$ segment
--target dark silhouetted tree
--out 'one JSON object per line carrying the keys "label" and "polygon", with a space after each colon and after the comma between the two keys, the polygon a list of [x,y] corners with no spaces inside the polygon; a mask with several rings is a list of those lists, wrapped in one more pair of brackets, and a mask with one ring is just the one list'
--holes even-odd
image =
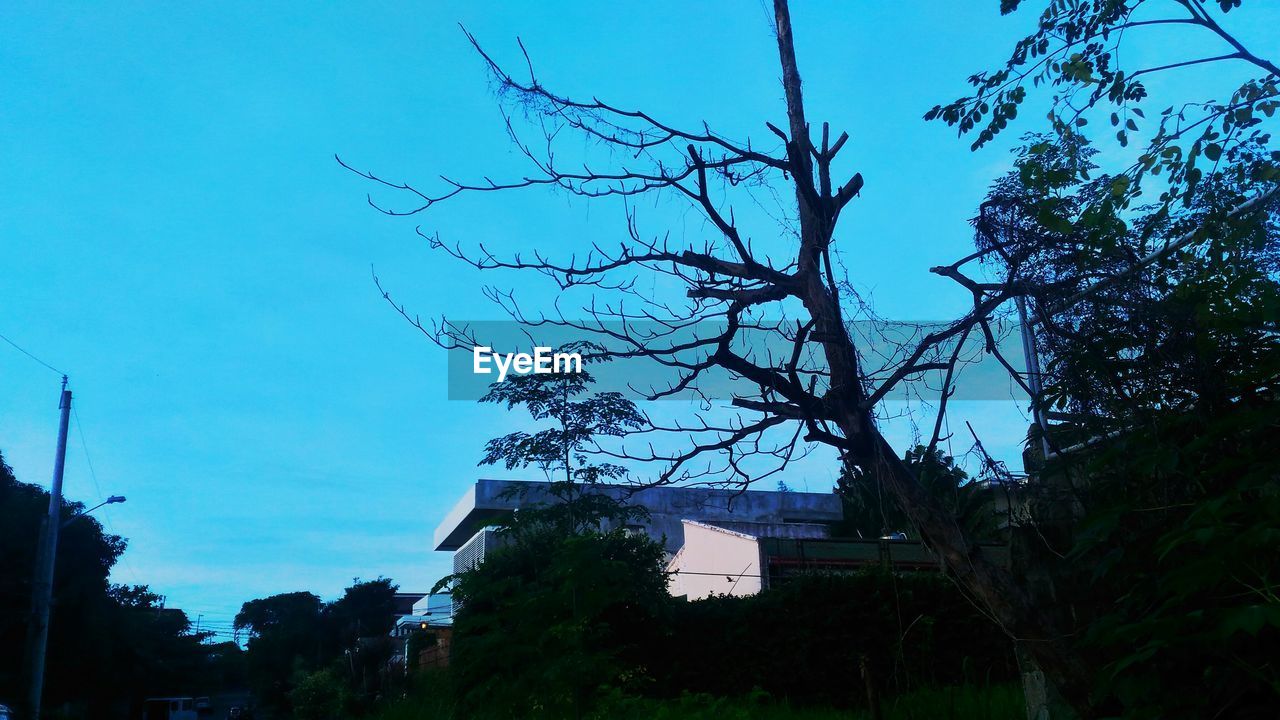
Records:
{"label": "dark silhouetted tree", "polygon": [[[826,445],[892,497],[963,587],[1011,637],[1020,639],[1071,697],[1083,705],[1088,694],[1089,670],[1071,652],[1054,622],[1004,569],[992,562],[884,437],[876,413],[887,396],[933,372],[944,376],[939,412],[945,411],[961,343],[971,335],[984,338],[987,351],[1012,370],[996,344],[995,314],[1023,293],[1008,277],[989,282],[964,275],[961,262],[935,270],[972,293],[971,311],[898,345],[885,365],[871,365],[865,340],[853,333],[849,321],[859,305],[832,250],[840,220],[864,187],[864,175],[839,166],[848,136],[810,122],[806,110],[787,0],[773,1],[773,19],[787,120],[779,126],[764,121],[768,142],[732,140],[704,124],[682,129],[651,114],[596,99],[577,99],[551,91],[526,63],[519,79],[476,45],[498,86],[515,146],[530,161],[530,172],[516,179],[467,182],[445,178],[438,189],[421,189],[364,171],[359,174],[394,192],[405,193],[413,204],[401,210],[374,205],[395,216],[421,213],[458,196],[545,187],[597,202],[615,201],[625,212],[625,233],[620,244],[594,243],[573,257],[559,259],[450,244],[427,234],[432,246],[482,270],[518,270],[552,281],[564,296],[578,287],[595,293],[569,316],[562,297],[550,313],[521,308],[510,293],[492,289],[488,295],[515,319],[530,326],[569,329],[606,346],[596,357],[624,360],[643,358],[676,373],[671,383],[649,389],[647,399],[699,394],[703,381],[729,377],[724,397],[736,412],[730,420],[703,417],[674,425],[647,424],[644,433],[668,432],[680,439],[678,448],[649,443],[625,453],[628,458],[665,464],[654,483],[703,479],[744,486],[786,468],[798,446]],[[638,209],[641,195],[649,203],[665,198],[702,214],[711,233],[704,241],[673,242],[671,232],[643,230]],[[781,234],[773,224],[763,231],[778,238],[757,243],[734,211],[734,201],[757,202],[753,190],[773,190],[791,206],[782,210],[790,224]],[[480,343],[470,327],[445,320],[424,325],[397,304],[397,309],[443,347],[470,350]],[[857,238],[845,237],[845,257],[857,256]],[[539,137],[535,143],[520,136],[530,126]]]}

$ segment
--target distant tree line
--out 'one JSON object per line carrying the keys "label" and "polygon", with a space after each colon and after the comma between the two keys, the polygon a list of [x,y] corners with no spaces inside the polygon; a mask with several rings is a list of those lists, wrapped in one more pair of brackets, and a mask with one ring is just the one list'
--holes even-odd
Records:
{"label": "distant tree line", "polygon": [[[148,696],[212,694],[223,688],[240,688],[245,680],[240,649],[233,643],[210,643],[211,633],[194,633],[188,616],[180,609],[165,608],[161,598],[144,585],[112,585],[108,575],[127,546],[124,538],[106,533],[95,518],[82,515],[64,527],[59,541],[46,669],[44,707],[51,712],[67,712],[74,716],[110,719],[137,717],[143,700]],[[26,697],[24,662],[37,541],[49,502],[49,494],[38,486],[18,481],[0,455],[0,649],[0,701],[17,705]],[[81,503],[66,501],[63,506],[63,522],[85,509]]]}
{"label": "distant tree line", "polygon": [[387,667],[392,654],[396,587],[390,579],[381,578],[369,581],[356,581],[336,600],[327,603],[314,593],[303,591],[284,593],[245,602],[235,619],[235,627],[248,633],[246,660],[251,689],[258,704],[268,710],[308,719],[341,718],[365,712],[379,697],[396,687],[397,675]]}

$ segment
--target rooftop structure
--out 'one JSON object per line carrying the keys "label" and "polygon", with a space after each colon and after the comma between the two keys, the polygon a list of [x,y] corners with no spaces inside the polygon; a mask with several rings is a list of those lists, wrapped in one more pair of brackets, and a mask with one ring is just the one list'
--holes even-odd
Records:
{"label": "rooftop structure", "polygon": [[[784,582],[794,576],[815,573],[843,573],[874,567],[921,571],[944,571],[942,561],[920,541],[907,539],[904,534],[878,539],[844,539],[827,537],[825,526],[708,522],[684,520],[684,544],[668,563],[670,594],[692,600],[717,595],[751,595]],[[1006,568],[1009,563],[1009,548],[1000,544],[982,544],[983,553]]]}
{"label": "rooftop structure", "polygon": [[[832,493],[766,491],[667,486],[640,488],[630,486],[601,484],[591,486],[591,491],[605,494],[645,508],[650,515],[647,519],[635,521],[635,528],[662,542],[669,553],[675,553],[684,543],[683,519],[722,523],[787,524],[827,525],[842,520],[843,512],[839,497]],[[457,551],[485,530],[521,507],[557,502],[557,498],[550,493],[551,483],[481,479],[470,488],[435,530],[434,544],[437,551]],[[481,552],[473,546],[470,554]]]}

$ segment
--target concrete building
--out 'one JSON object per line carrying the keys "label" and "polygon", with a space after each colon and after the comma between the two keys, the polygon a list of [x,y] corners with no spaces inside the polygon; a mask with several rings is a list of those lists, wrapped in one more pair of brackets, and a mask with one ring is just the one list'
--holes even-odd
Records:
{"label": "concrete building", "polygon": [[413,610],[414,606],[427,596],[427,593],[403,592],[396,592],[394,596],[394,606],[393,615],[399,617],[413,614]]}
{"label": "concrete building", "polygon": [[768,537],[825,538],[829,535],[826,526],[811,524],[777,525],[758,523],[705,523],[693,520],[683,520],[685,542],[668,563],[670,594],[695,599],[719,594],[734,595],[752,595],[767,587],[769,561],[760,540]]}
{"label": "concrete building", "polygon": [[[693,600],[715,595],[751,595],[784,582],[798,575],[813,573],[842,573],[877,567],[918,571],[943,571],[942,561],[919,541],[900,537],[867,540],[829,537],[826,526],[806,524],[705,523],[686,519],[683,546],[668,562],[670,594]],[[1009,567],[1009,550],[1005,544],[982,544],[982,550],[990,559]]]}
{"label": "concrete building", "polygon": [[[649,517],[628,528],[662,542],[667,552],[671,594],[692,600],[713,595],[751,595],[800,574],[819,572],[846,572],[878,566],[900,570],[942,570],[942,562],[918,541],[910,540],[900,533],[891,538],[862,540],[831,537],[830,526],[843,518],[843,505],[835,493],[732,490],[667,486],[641,489],[615,485],[595,485],[591,489],[648,509]],[[435,550],[454,552],[454,572],[462,572],[476,566],[503,541],[491,527],[523,506],[556,502],[547,482],[479,480],[469,489],[434,532]],[[999,563],[1008,564],[1008,547],[1001,545],[983,545],[983,551]]]}
{"label": "concrete building", "polygon": [[437,640],[430,648],[440,644],[440,638],[448,638],[451,634],[454,606],[451,595],[447,593],[428,594],[416,593],[397,593],[397,602],[401,601],[401,594],[407,601],[409,594],[417,597],[405,614],[397,613],[394,626],[390,634],[393,639],[393,653],[389,663],[397,667],[406,668],[408,664],[409,640],[414,633],[420,631],[429,631]]}
{"label": "concrete building", "polygon": [[[685,544],[686,520],[715,524],[724,528],[780,526],[775,533],[794,532],[825,533],[826,526],[843,519],[842,503],[834,493],[817,493],[719,489],[666,486],[638,489],[628,485],[594,485],[591,490],[646,508],[650,516],[628,527],[663,543],[669,556],[674,556]],[[489,528],[523,506],[556,502],[549,483],[481,479],[469,489],[435,530],[434,543],[437,551],[454,551],[454,571],[460,573],[482,561],[501,539]],[[799,525],[809,526],[808,530],[786,530]]]}

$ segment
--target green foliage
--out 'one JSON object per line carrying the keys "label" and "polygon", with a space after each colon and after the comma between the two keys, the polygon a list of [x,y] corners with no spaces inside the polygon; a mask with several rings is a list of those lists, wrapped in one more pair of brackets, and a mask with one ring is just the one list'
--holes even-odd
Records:
{"label": "green foliage", "polygon": [[[1091,163],[1094,151],[1086,146],[1065,149],[1045,136],[1031,136],[1020,152],[1016,170],[996,183],[974,222],[979,248],[994,251],[996,272],[1027,288],[1042,324],[1039,341],[1047,357],[1047,393],[1038,399],[1044,409],[1085,415],[1093,434],[1103,434],[1141,421],[1140,416],[1206,402],[1218,405],[1274,375],[1280,365],[1270,349],[1269,329],[1280,308],[1274,273],[1280,266],[1271,201],[1242,216],[1231,215],[1245,200],[1270,188],[1221,174],[1203,182],[1188,207],[1153,206],[1126,213],[1111,198],[1116,178],[1104,175],[1085,183],[1075,182],[1072,168],[1079,162]],[[1153,254],[1179,239],[1191,239],[1181,251],[1157,256]],[[1086,287],[1093,291],[1086,299],[1076,295]]]}
{"label": "green foliage", "polygon": [[865,572],[851,575],[804,576],[750,597],[721,596],[674,605],[670,634],[679,641],[662,663],[662,688],[733,698],[757,689],[796,702],[849,706],[865,705],[865,690],[859,674],[864,657],[882,695],[890,696],[924,685],[1003,681],[1015,676],[1012,643],[941,574]]}
{"label": "green foliage", "polygon": [[1280,598],[1277,594],[1280,547],[1275,518],[1280,516],[1280,463],[1271,451],[1280,441],[1280,410],[1273,401],[1241,403],[1219,413],[1183,413],[1131,432],[1100,449],[1078,469],[1090,478],[1082,493],[1089,511],[1060,575],[1062,593],[1086,622],[1082,646],[1099,660],[1099,694],[1115,696],[1130,717],[1258,716],[1280,703],[1280,671],[1272,651],[1280,644]]}
{"label": "green foliage", "polygon": [[394,628],[395,598],[397,587],[388,577],[369,581],[357,581],[345,589],[342,597],[328,605],[324,610],[327,619],[336,634],[339,645],[350,646],[361,638],[385,636]]}
{"label": "green foliage", "polygon": [[[597,436],[617,437],[642,426],[645,420],[632,402],[617,392],[587,393],[594,379],[587,371],[576,373],[557,373],[518,375],[493,384],[480,402],[505,404],[509,410],[519,406],[525,409],[535,421],[551,421],[552,426],[535,432],[519,431],[488,441],[481,465],[503,464],[508,469],[533,466],[542,470],[553,481],[588,484],[625,477],[626,469],[612,463],[589,463],[586,452],[594,446]],[[567,346],[565,351],[587,351],[592,345],[581,343]]]}
{"label": "green foliage", "polygon": [[[871,716],[866,711],[850,715],[849,710],[818,706],[797,705],[772,698],[766,693],[757,691],[744,697],[726,698],[703,694],[683,694],[675,698],[662,700],[630,697],[617,693],[610,697],[591,717],[603,720],[848,720],[865,720]],[[893,698],[884,704],[882,717],[886,720],[914,720],[944,718],[955,720],[1020,720],[1026,716],[1021,689],[1016,685],[1007,684],[994,686],[971,685],[922,688]]]}
{"label": "green foliage", "polygon": [[[445,669],[433,669],[412,674],[406,693],[402,698],[381,707],[372,716],[374,720],[453,720],[463,717],[455,699],[456,691],[451,673]],[[481,720],[481,715],[473,713],[468,716],[471,720]]]}
{"label": "green foliage", "polygon": [[350,715],[352,700],[345,683],[331,670],[320,670],[305,674],[298,679],[289,694],[290,703],[293,709],[292,716],[295,720],[345,720]]}
{"label": "green foliage", "polygon": [[[1156,3],[1145,0],[1117,2],[1045,2],[1034,32],[1018,42],[1004,67],[969,76],[973,94],[931,109],[924,117],[956,126],[961,135],[976,133],[972,148],[982,147],[1014,122],[1022,105],[1037,87],[1053,88],[1049,121],[1064,147],[1080,143],[1091,117],[1106,115],[1116,142],[1124,148],[1145,129],[1148,138],[1144,149],[1121,175],[1126,183],[1116,192],[1123,205],[1141,194],[1144,178],[1164,174],[1169,186],[1160,199],[1164,203],[1180,197],[1189,206],[1202,179],[1226,171],[1236,173],[1239,180],[1270,182],[1280,178],[1280,153],[1270,152],[1271,129],[1266,125],[1280,107],[1280,69],[1269,59],[1255,54],[1224,27],[1225,13],[1240,5],[1239,0],[1218,2],[1221,16],[1198,2]],[[1225,94],[1228,99],[1172,104],[1149,121],[1143,106],[1149,95],[1146,83],[1154,74],[1205,63],[1228,63],[1255,73]],[[1190,50],[1161,65],[1133,68],[1134,59],[1144,53],[1121,53],[1122,43],[1147,33],[1178,32],[1180,41],[1167,47]],[[1012,13],[1020,3],[1004,0],[1001,10]],[[1077,177],[1087,182],[1087,172]]]}
{"label": "green foliage", "polygon": [[[1081,142],[1033,136],[1019,158],[1017,171],[997,184],[976,223],[980,246],[997,250],[994,269],[1026,287],[1040,322],[1036,336],[1047,357],[1044,393],[1035,402],[1061,419],[1048,438],[1059,449],[1082,444],[1042,469],[1041,485],[1063,489],[1060,495],[1034,507],[1035,527],[1027,530],[1038,566],[1048,572],[1055,607],[1076,625],[1077,647],[1098,670],[1096,694],[1101,707],[1135,717],[1249,716],[1280,702],[1280,670],[1265,649],[1278,641],[1274,569],[1280,566],[1274,535],[1280,468],[1272,450],[1280,439],[1280,344],[1275,327],[1280,314],[1280,232],[1272,201],[1257,204],[1255,212],[1232,215],[1243,202],[1273,189],[1235,169],[1251,164],[1243,150],[1228,165],[1185,188],[1183,203],[1134,208],[1120,201],[1132,181],[1095,172],[1093,150]],[[1144,262],[1154,252],[1184,238],[1186,246]]]}
{"label": "green foliage", "polygon": [[849,712],[830,708],[810,708],[792,707],[789,703],[773,701],[766,693],[758,692],[739,698],[718,697],[706,694],[683,693],[673,698],[659,699],[630,696],[614,691],[589,717],[593,720],[685,720],[837,720],[847,720]]}
{"label": "green foliage", "polygon": [[503,547],[489,553],[482,565],[440,582],[453,584],[453,595],[460,608],[455,619],[452,664],[463,692],[460,701],[473,712],[480,707],[509,717],[557,716],[589,706],[600,689],[608,685],[640,685],[648,676],[643,660],[656,637],[652,631],[667,601],[662,544],[630,534],[621,527],[645,511],[588,488],[604,480],[625,477],[625,467],[588,461],[597,436],[620,436],[644,423],[634,404],[617,393],[587,393],[593,378],[584,373],[519,375],[493,385],[482,401],[522,407],[537,421],[551,421],[553,426],[533,433],[517,432],[489,441],[481,465],[502,463],[509,469],[533,466],[548,474],[550,502],[528,503],[498,528]]}
{"label": "green foliage", "polygon": [[[598,714],[620,697],[668,697],[684,693],[721,698],[738,697],[757,691],[796,703],[843,707],[865,705],[864,686],[858,674],[865,657],[880,693],[889,698],[924,685],[1005,681],[1016,675],[1011,643],[940,574],[871,574],[805,577],[752,597],[718,597],[688,603],[666,597],[651,554],[603,563],[599,557],[613,544],[638,541],[616,532],[607,536],[581,536],[562,541],[562,548],[503,549],[465,579],[464,603],[457,619],[453,670],[467,711],[501,717],[561,717],[595,708]],[[545,559],[552,552],[561,554],[559,561]]]}
{"label": "green foliage", "polygon": [[293,592],[245,602],[235,619],[235,629],[250,631],[246,659],[251,680],[251,688],[258,702],[269,707],[286,707],[293,677],[299,668],[314,669],[321,665],[324,652],[321,625],[321,600],[311,592]]}
{"label": "green foliage", "polygon": [[[1049,578],[1042,601],[1075,624],[1078,651],[1098,670],[1095,696],[1100,708],[1130,717],[1266,717],[1280,704],[1280,672],[1267,648],[1277,646],[1276,551],[1278,403],[1280,291],[1273,201],[1246,215],[1231,214],[1245,202],[1275,192],[1279,154],[1270,149],[1280,71],[1234,39],[1203,3],[1136,2],[1048,3],[1034,33],[1019,43],[1005,68],[971,77],[974,95],[934,109],[927,115],[976,134],[976,149],[1010,125],[1032,87],[1052,85],[1051,134],[1032,136],[1020,153],[1016,172],[997,183],[975,222],[980,249],[988,251],[996,276],[1028,290],[1039,322],[1037,337],[1047,358],[1045,392],[1033,402],[1065,419],[1049,437],[1058,449],[1084,442],[1086,449],[1064,454],[1042,471],[1039,486],[1061,489],[1033,506],[1034,526],[1026,531],[1034,569]],[[1142,53],[1121,53],[1121,43],[1160,24],[1186,32],[1182,64],[1234,62],[1257,72],[1216,101],[1177,100],[1146,121],[1146,79],[1165,69],[1124,67]],[[1085,135],[1090,120],[1106,116],[1121,148],[1142,136],[1141,148],[1104,172]],[[1137,203],[1150,179],[1163,175],[1168,186],[1149,207]],[[1229,58],[1198,50],[1197,36],[1234,47]],[[1183,249],[1143,261],[1180,238],[1191,240]],[[1218,3],[1223,14],[1240,6],[1235,0]],[[1083,288],[1102,288],[1080,301]]]}
{"label": "green foliage", "polygon": [[[87,717],[126,717],[149,695],[215,691],[222,683],[240,680],[239,649],[201,644],[208,634],[193,634],[188,617],[179,609],[163,609],[160,597],[144,586],[112,586],[108,579],[110,570],[125,549],[124,539],[106,533],[95,518],[81,515],[60,532],[46,668],[45,705],[50,708],[65,705]],[[24,698],[21,664],[26,646],[37,538],[49,504],[49,494],[38,486],[19,482],[0,455],[0,587],[0,661],[0,699]],[[85,509],[82,503],[63,501],[63,522]]]}
{"label": "green foliage", "polygon": [[246,658],[254,695],[262,705],[283,710],[290,708],[299,680],[332,671],[344,682],[344,691],[352,696],[344,701],[349,706],[367,706],[386,684],[386,663],[391,654],[391,640],[387,636],[394,623],[394,595],[397,589],[390,579],[381,578],[371,581],[355,581],[338,600],[326,604],[311,592],[291,592],[245,602],[235,619],[235,627],[249,632]]}
{"label": "green foliage", "polygon": [[[924,487],[950,510],[972,539],[993,540],[997,535],[997,524],[992,491],[987,485],[971,481],[967,473],[955,464],[954,458],[922,445],[907,451],[903,458]],[[836,531],[842,535],[875,538],[894,532],[914,529],[912,523],[890,494],[879,487],[874,476],[846,466],[838,479],[836,491],[843,500],[844,516]]]}
{"label": "green foliage", "polygon": [[455,619],[452,664],[468,708],[485,707],[507,717],[559,717],[571,710],[588,707],[600,689],[607,686],[640,687],[650,677],[646,661],[661,636],[661,617],[668,601],[661,544],[621,531],[582,530],[568,536],[549,524],[529,530],[512,532],[513,542],[488,556],[478,568],[458,576],[454,592],[460,607]]}
{"label": "green foliage", "polygon": [[[593,720],[870,720],[870,712],[816,705],[792,703],[758,690],[737,697],[719,697],[703,693],[684,693],[668,698],[642,697],[611,689],[602,695],[595,708],[581,716]],[[965,684],[957,686],[924,687],[887,699],[882,705],[883,720],[1019,720],[1026,715],[1021,687],[1015,684]],[[388,706],[373,716],[375,720],[457,720],[464,716],[452,699],[452,686],[446,673],[438,672],[422,676],[405,699]],[[479,710],[464,715],[470,720],[487,720],[506,717]]]}

